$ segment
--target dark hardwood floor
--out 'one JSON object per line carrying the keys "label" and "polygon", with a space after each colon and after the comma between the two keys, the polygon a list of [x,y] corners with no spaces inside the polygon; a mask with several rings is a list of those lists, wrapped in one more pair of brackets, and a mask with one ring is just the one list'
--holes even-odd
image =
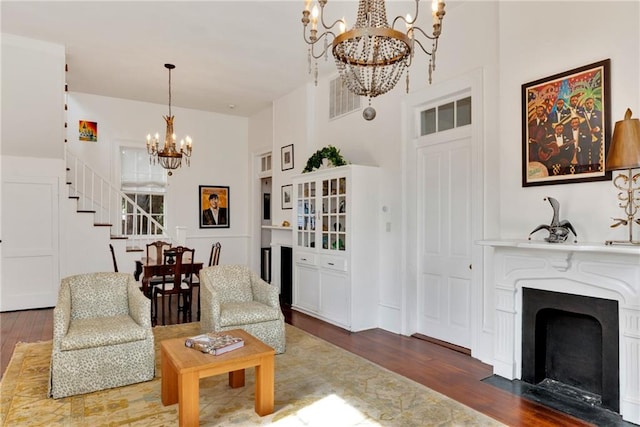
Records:
{"label": "dark hardwood floor", "polygon": [[[587,426],[592,425],[511,394],[481,381],[492,374],[491,367],[467,355],[425,340],[403,336],[379,329],[374,329],[356,333],[352,333],[283,306],[286,322],[386,368],[424,385],[510,426]],[[1,340],[0,363],[1,371],[3,375],[17,342],[32,342],[52,339],[52,309],[40,309],[0,313],[0,336]],[[175,315],[169,317],[167,324],[178,323]]]}

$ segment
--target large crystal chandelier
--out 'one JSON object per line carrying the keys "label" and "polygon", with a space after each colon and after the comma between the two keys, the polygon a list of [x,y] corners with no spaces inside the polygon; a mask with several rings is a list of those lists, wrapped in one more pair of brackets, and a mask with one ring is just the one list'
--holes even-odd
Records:
{"label": "large crystal chandelier", "polygon": [[[408,13],[406,17],[397,16],[389,27],[384,0],[359,0],[357,20],[354,27],[348,30],[345,18],[339,19],[329,25],[325,22],[324,9],[328,0],[317,0],[317,4],[311,9],[311,0],[305,0],[305,8],[302,13],[303,32],[304,40],[308,44],[309,72],[313,71],[316,84],[318,75],[317,59],[327,56],[331,41],[332,51],[342,81],[353,94],[369,97],[369,106],[363,112],[364,119],[369,120],[375,119],[375,111],[371,106],[371,98],[384,94],[394,87],[406,69],[406,90],[409,91],[409,76],[408,69],[411,65],[416,45],[430,57],[428,69],[428,82],[432,82],[432,73],[435,69],[435,55],[445,13],[443,0],[432,0],[433,31],[431,35],[415,25],[418,15],[420,0],[415,0],[415,13],[413,18]],[[420,41],[420,36],[432,41],[429,49]],[[404,22],[405,29],[401,30],[395,28],[396,22]],[[318,17],[324,31],[318,35]]]}
{"label": "large crystal chandelier", "polygon": [[163,65],[169,70],[169,114],[163,117],[166,123],[166,130],[163,148],[159,148],[159,135],[157,132],[153,138],[149,133],[146,139],[147,150],[150,156],[150,161],[154,164],[157,162],[164,168],[169,170],[168,175],[172,175],[171,170],[181,167],[183,156],[188,167],[190,164],[190,158],[192,151],[192,139],[188,136],[180,141],[180,150],[178,151],[176,147],[176,137],[173,124],[174,117],[171,113],[171,72],[176,66],[172,64],[167,64]]}

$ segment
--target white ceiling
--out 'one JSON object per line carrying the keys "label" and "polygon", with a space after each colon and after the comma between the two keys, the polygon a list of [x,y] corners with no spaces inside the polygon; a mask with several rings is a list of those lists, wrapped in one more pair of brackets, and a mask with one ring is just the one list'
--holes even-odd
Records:
{"label": "white ceiling", "polygon": [[[268,107],[273,101],[314,79],[308,72],[307,47],[303,40],[301,19],[304,0],[162,1],[56,1],[0,0],[1,32],[65,45],[68,68],[66,78],[70,91],[163,104],[168,104],[168,72],[163,64],[170,63],[177,65],[172,72],[172,105],[182,107],[248,117]],[[325,10],[327,23],[343,17],[353,26],[358,8],[357,0],[330,0]],[[415,1],[387,0],[386,9],[390,23],[396,15],[415,14]],[[330,53],[328,60],[319,62],[321,76],[331,76],[337,73]],[[431,23],[430,1],[420,1],[420,21]],[[447,6],[449,12],[457,1],[449,0]]]}
{"label": "white ceiling", "polygon": [[[271,102],[313,79],[308,73],[306,44],[302,40],[301,12],[304,6],[303,1],[70,1],[2,1],[0,3],[2,32],[65,45],[67,55],[67,82],[71,91],[164,104],[168,104],[168,73],[163,64],[172,62],[177,67],[172,72],[172,105],[241,116],[249,116],[269,106]],[[349,2],[354,15],[357,3]]]}

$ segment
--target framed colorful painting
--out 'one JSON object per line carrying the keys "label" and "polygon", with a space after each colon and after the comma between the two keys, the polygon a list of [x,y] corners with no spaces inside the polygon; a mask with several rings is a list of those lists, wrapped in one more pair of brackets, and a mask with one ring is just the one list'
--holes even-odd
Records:
{"label": "framed colorful painting", "polygon": [[199,192],[200,216],[200,228],[230,228],[230,195],[228,186],[211,186],[199,185]]}
{"label": "framed colorful painting", "polygon": [[610,59],[602,61],[554,75],[522,85],[522,186],[530,186],[607,180],[611,180],[611,173],[605,170],[605,162],[611,134],[609,77],[610,73]]}

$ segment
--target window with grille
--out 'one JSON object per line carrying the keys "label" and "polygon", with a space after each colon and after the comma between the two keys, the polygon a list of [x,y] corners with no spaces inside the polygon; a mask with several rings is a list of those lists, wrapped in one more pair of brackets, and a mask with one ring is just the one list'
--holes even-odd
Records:
{"label": "window with grille", "polygon": [[271,165],[272,157],[271,153],[266,153],[260,157],[260,172],[265,173],[267,172],[271,172],[272,167]]}
{"label": "window with grille", "polygon": [[339,117],[361,108],[361,97],[351,93],[343,83],[341,78],[339,77],[330,81],[329,113],[329,118],[331,119]]}
{"label": "window with grille", "polygon": [[471,96],[452,101],[449,101],[443,104],[421,111],[420,116],[420,122],[421,126],[420,135],[422,136],[451,129],[471,124]]}
{"label": "window with grille", "polygon": [[122,224],[121,229],[123,235],[156,234],[163,234],[162,230],[148,218],[151,218],[162,226],[165,226],[165,195],[167,183],[167,173],[159,164],[151,164],[146,149],[141,148],[121,147],[121,190],[127,196],[122,198],[121,209]]}

